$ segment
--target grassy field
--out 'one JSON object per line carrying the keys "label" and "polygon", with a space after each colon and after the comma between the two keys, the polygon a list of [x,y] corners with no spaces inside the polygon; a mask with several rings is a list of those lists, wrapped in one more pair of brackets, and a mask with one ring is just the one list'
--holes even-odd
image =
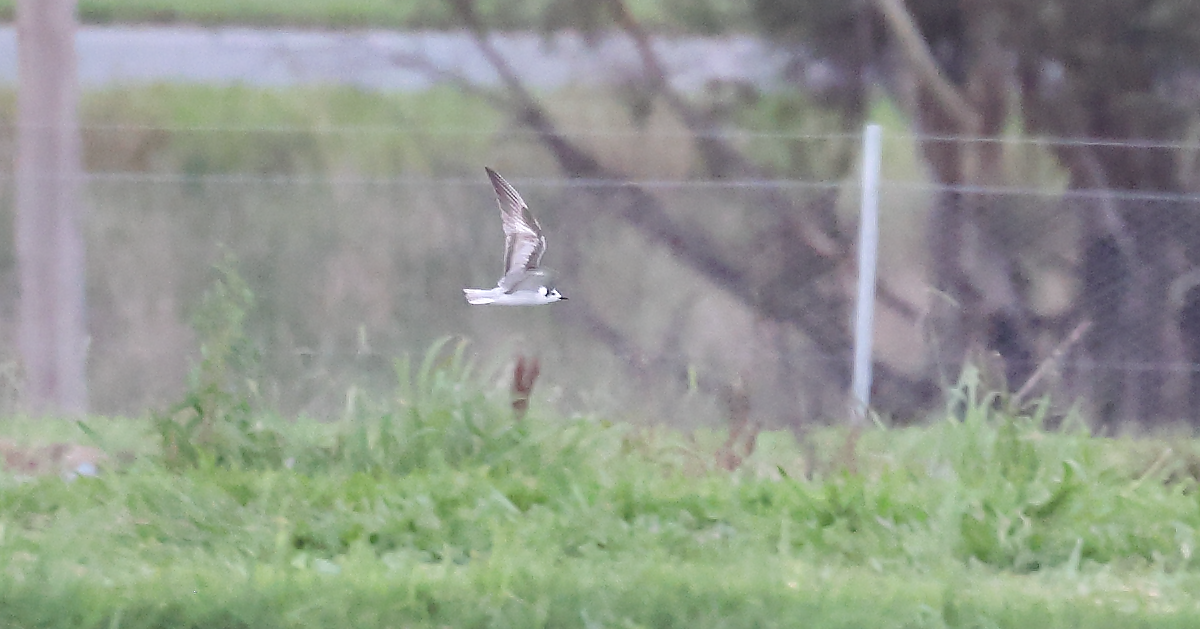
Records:
{"label": "grassy field", "polygon": [[[1188,627],[1200,621],[1200,574],[1193,560],[1200,522],[1196,491],[1200,443],[1184,439],[1106,439],[1091,436],[1069,417],[1054,430],[1044,428],[1044,406],[1012,410],[1008,397],[983,391],[970,370],[947,396],[947,416],[924,428],[808,431],[799,442],[791,432],[761,432],[731,447],[724,431],[640,428],[587,415],[563,416],[541,395],[523,418],[513,414],[506,368],[482,368],[465,343],[442,341],[417,360],[397,361],[395,390],[383,397],[358,396],[337,422],[284,421],[270,409],[251,380],[255,360],[242,328],[245,285],[227,268],[208,294],[196,330],[203,350],[181,401],[168,411],[140,419],[96,418],[81,422],[8,418],[0,427],[5,468],[0,481],[0,623],[23,627],[788,627]],[[100,465],[98,476],[78,476],[79,462],[62,454],[83,449]]]}
{"label": "grassy field", "polygon": [[751,453],[735,466],[723,465],[723,432],[633,428],[588,416],[560,417],[541,399],[525,419],[513,418],[503,371],[481,370],[454,344],[435,345],[421,361],[400,363],[394,394],[360,402],[337,423],[281,422],[240,381],[233,335],[215,333],[184,400],[172,413],[149,419],[92,419],[80,424],[7,419],[1,427],[7,447],[30,450],[56,439],[94,446],[107,453],[97,477],[63,478],[50,460],[39,475],[7,471],[0,478],[0,614],[5,627],[532,627],[1186,627],[1200,622],[1200,572],[1193,561],[1200,521],[1195,488],[1200,444],[1190,441],[1096,439],[1074,425],[1046,431],[1038,415],[995,411],[1005,400],[977,390],[970,372],[950,397],[954,416],[921,429],[870,429],[849,449],[850,433],[835,429],[810,433],[799,444],[790,433],[761,432]]}
{"label": "grassy field", "polygon": [[[84,24],[130,23],[188,23],[210,25],[224,24],[329,28],[445,29],[458,27],[449,2],[424,2],[409,0],[78,0],[78,13]],[[632,11],[647,25],[682,32],[710,33],[745,27],[748,23],[746,9],[739,3],[723,0],[696,2],[681,0],[632,0],[629,4]],[[550,0],[480,0],[478,10],[485,22],[494,28],[534,30],[562,23],[564,3],[555,3]],[[15,9],[14,0],[2,0],[0,4],[0,19],[11,20]]]}
{"label": "grassy field", "polygon": [[[104,281],[91,294],[95,321],[97,363],[116,363],[118,349],[168,345],[151,305],[176,295],[182,312],[165,312],[174,327],[199,314],[201,326],[164,355],[176,362],[199,341],[205,348],[176,410],[159,417],[40,423],[11,417],[0,424],[9,467],[0,482],[0,625],[52,627],[385,627],[389,626],[588,627],[1191,627],[1200,622],[1194,557],[1200,520],[1196,491],[1200,445],[1188,439],[1097,439],[1073,423],[1047,431],[1038,415],[999,412],[968,375],[945,415],[923,428],[869,430],[847,451],[848,434],[838,429],[759,433],[753,453],[728,470],[723,429],[643,428],[606,415],[564,413],[558,371],[548,368],[529,417],[513,419],[506,370],[449,343],[387,375],[389,393],[369,396],[350,381],[338,393],[343,410],[337,422],[287,421],[254,379],[254,347],[238,339],[261,333],[267,348],[309,340],[292,318],[310,317],[309,327],[331,334],[332,326],[364,321],[339,310],[320,314],[321,294],[284,271],[322,280],[322,249],[347,248],[339,231],[365,230],[388,252],[405,219],[390,200],[411,196],[403,185],[305,186],[304,177],[476,172],[482,157],[535,160],[527,172],[551,171],[533,149],[502,116],[447,92],[385,99],[348,90],[268,91],[157,87],[86,95],[88,158],[94,181],[94,273]],[[200,301],[212,232],[232,243],[258,295],[259,315],[236,303],[243,286],[232,283],[224,301]],[[448,307],[413,299],[389,284],[392,298],[407,309],[381,309],[388,325],[402,324],[396,346],[415,346],[413,328],[435,314],[441,329],[455,329]],[[66,478],[53,441],[95,447],[106,453],[99,477]],[[673,156],[665,134],[639,146],[624,137],[602,156],[615,161]],[[96,383],[100,393],[173,374],[139,353],[125,361],[154,371]],[[479,215],[476,200],[460,190],[457,197],[420,196],[423,206]],[[560,105],[576,128],[605,128],[604,112]],[[343,383],[311,369],[287,381],[304,388]],[[11,465],[18,455],[49,457],[37,475]],[[384,208],[362,220],[345,219],[366,200]],[[597,355],[572,336],[570,349],[592,363]],[[553,188],[524,191],[533,202],[552,199]],[[489,317],[478,329],[521,325]],[[444,299],[459,304],[456,281]],[[400,142],[380,130],[404,128]],[[302,183],[275,186],[274,176]]]}
{"label": "grassy field", "polygon": [[[840,429],[760,433],[749,456],[727,470],[722,429],[641,428],[593,415],[565,415],[549,402],[554,382],[543,383],[529,417],[513,419],[504,369],[482,367],[451,343],[401,365],[388,395],[345,395],[345,411],[336,423],[284,420],[247,376],[238,316],[221,317],[197,332],[206,349],[175,411],[151,418],[93,418],[81,424],[7,418],[0,425],[7,462],[0,484],[0,627],[530,627],[1197,627],[1200,446],[1191,439],[1114,439],[1091,436],[1075,422],[1047,430],[1037,409],[1004,413],[968,372],[943,415],[924,428],[870,429],[858,439]],[[208,225],[225,198],[206,175],[378,174],[444,171],[442,157],[512,151],[489,135],[507,124],[499,114],[440,92],[400,103],[348,91],[269,92],[161,87],[85,98],[92,172],[185,174],[178,195],[112,194],[127,211],[185,212],[191,198]],[[281,24],[437,26],[437,16],[414,18],[417,4],[377,3],[333,3],[142,3],[80,2],[88,21],[145,20]],[[200,273],[166,274],[201,232],[191,228],[177,241],[134,238],[159,224],[113,213],[111,247],[96,247],[97,273],[120,278],[120,256],[138,242],[170,242],[159,259],[136,250],[125,265],[164,273],[165,294],[197,293]],[[294,236],[242,257],[284,295],[278,269],[312,269],[314,244]],[[51,442],[82,444],[105,452],[97,477],[72,477]],[[292,230],[300,220],[294,198],[269,189],[245,203],[274,210]],[[378,129],[440,125],[453,132],[392,143]],[[295,289],[308,300],[279,298],[263,318],[279,325],[315,294]],[[112,324],[162,340],[159,330],[135,318]],[[113,286],[125,305],[160,296]],[[357,142],[324,128],[365,124]],[[229,229],[263,243],[246,220]],[[18,458],[40,457],[35,473],[13,465]],[[106,290],[96,290],[96,318],[103,318]],[[460,134],[464,119],[479,126]],[[142,347],[114,334],[121,346]]]}

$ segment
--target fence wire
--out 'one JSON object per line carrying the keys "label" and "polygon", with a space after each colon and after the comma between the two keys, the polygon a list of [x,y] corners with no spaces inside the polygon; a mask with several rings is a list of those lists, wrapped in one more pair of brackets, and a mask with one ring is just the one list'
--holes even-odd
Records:
{"label": "fence wire", "polygon": [[[850,333],[859,192],[854,168],[824,170],[823,155],[840,155],[858,143],[855,137],[752,134],[720,136],[765,165],[753,176],[706,179],[686,133],[628,142],[629,133],[580,132],[618,179],[565,177],[525,134],[485,139],[460,131],[420,160],[392,146],[413,134],[372,130],[135,129],[97,126],[84,132],[98,148],[85,149],[91,392],[98,412],[133,413],[164,406],[180,395],[199,343],[191,324],[216,261],[229,250],[257,296],[247,329],[261,351],[260,389],[285,412],[330,416],[345,412],[349,391],[387,393],[394,385],[396,359],[419,355],[444,335],[469,339],[485,370],[497,375],[519,354],[543,359],[543,396],[564,408],[610,412],[635,418],[697,423],[721,419],[732,395],[747,395],[757,421],[774,426],[844,418],[852,352]],[[1017,390],[1048,360],[1054,364],[1036,389],[1066,403],[1078,400],[1097,422],[1191,420],[1200,398],[1200,185],[1195,145],[1045,139],[1008,141],[885,135],[874,401],[901,420],[917,419],[941,406],[939,391],[969,364],[983,365],[996,386]],[[531,309],[469,307],[460,289],[493,286],[500,275],[502,232],[483,164],[497,167],[516,185],[542,223],[550,243],[544,260],[569,302]],[[1062,151],[1125,151],[1113,164],[1167,158],[1172,186],[1095,186],[1063,165]],[[947,183],[921,157],[922,144],[1000,148],[999,166]],[[378,170],[347,154],[361,140],[385,162]],[[4,334],[12,338],[16,294],[4,291]],[[1072,330],[1086,321],[1088,333],[1052,360]],[[3,203],[11,207],[11,178],[0,178]],[[3,279],[15,287],[11,265]]]}
{"label": "fence wire", "polygon": [[[598,181],[584,192],[557,179],[512,177],[545,229],[550,244],[544,260],[571,301],[543,308],[483,308],[466,305],[461,288],[494,286],[500,275],[504,242],[493,192],[482,172],[476,177],[374,179],[264,176],[92,175],[87,181],[91,385],[94,405],[107,412],[130,412],[162,406],[179,394],[199,342],[190,325],[206,287],[215,279],[211,267],[230,251],[257,298],[247,327],[262,352],[261,390],[285,411],[327,416],[343,412],[350,389],[384,394],[395,385],[394,361],[410,355],[416,359],[441,336],[470,339],[472,353],[493,371],[520,354],[542,358],[544,394],[567,408],[631,414],[643,418],[703,422],[719,418],[726,394],[744,378],[753,380],[758,407],[800,421],[808,414],[829,415],[841,393],[827,384],[848,370],[849,345],[822,347],[785,325],[763,319],[740,301],[750,293],[719,285],[694,259],[673,255],[662,239],[650,238],[605,205],[608,191],[628,188]],[[687,230],[706,233],[721,256],[733,261],[754,250],[754,233],[770,227],[731,209],[748,207],[763,186],[675,182],[668,186],[645,185],[647,206]],[[789,183],[774,189],[797,203],[838,187]]]}

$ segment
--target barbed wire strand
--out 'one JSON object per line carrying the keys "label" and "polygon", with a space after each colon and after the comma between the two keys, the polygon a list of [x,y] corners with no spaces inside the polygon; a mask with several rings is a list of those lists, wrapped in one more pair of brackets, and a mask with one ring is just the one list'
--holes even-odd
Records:
{"label": "barbed wire strand", "polygon": [[[467,176],[458,177],[407,176],[395,177],[294,175],[260,175],[237,173],[191,173],[95,172],[82,175],[83,180],[93,182],[174,184],[188,183],[294,185],[311,185],[322,184],[380,186],[393,185],[442,187],[459,186],[474,187],[487,185],[486,181]],[[511,177],[512,184],[533,188],[617,188],[631,186],[654,189],[736,189],[759,188],[827,190],[839,188],[858,190],[859,184],[853,181],[817,181],[786,179],[674,180],[665,179],[625,180],[555,177]],[[944,191],[993,196],[1033,196],[1083,200],[1098,199],[1200,203],[1200,194],[1104,189],[1064,189],[1012,186],[953,185],[886,179],[880,182],[883,189],[922,192],[940,192]],[[12,173],[2,173],[0,183],[12,179]]]}

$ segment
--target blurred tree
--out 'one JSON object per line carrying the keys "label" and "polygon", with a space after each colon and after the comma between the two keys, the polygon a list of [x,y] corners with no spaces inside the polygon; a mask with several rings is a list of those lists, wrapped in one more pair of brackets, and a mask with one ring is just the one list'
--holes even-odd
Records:
{"label": "blurred tree", "polygon": [[[1200,348],[1200,316],[1200,291],[1169,291],[1180,272],[1168,257],[1181,248],[1192,266],[1200,263],[1200,219],[1167,202],[1130,201],[1112,193],[1083,208],[1078,298],[1072,310],[1056,318],[1037,315],[1021,247],[1013,246],[1009,199],[972,190],[1007,183],[1002,143],[962,141],[961,137],[998,138],[1016,120],[1030,133],[1049,136],[1171,141],[1196,121],[1196,108],[1178,99],[1172,82],[1200,67],[1200,4],[1190,0],[878,0],[753,0],[749,11],[763,33],[800,59],[816,57],[834,68],[833,79],[816,96],[836,127],[852,133],[862,128],[873,78],[899,92],[910,85],[912,98],[900,98],[922,136],[918,146],[941,189],[934,200],[927,232],[934,285],[954,307],[933,309],[928,315],[939,336],[937,363],[953,375],[974,346],[994,350],[1006,359],[1007,381],[1019,387],[1036,367],[1040,337],[1062,338],[1081,318],[1094,322],[1085,344],[1093,360],[1106,364],[1155,363],[1167,355],[1171,328],[1185,334],[1184,348]],[[767,186],[758,191],[757,204],[771,219],[756,235],[754,252],[730,251],[699,227],[674,220],[648,194],[629,186],[594,189],[614,212],[763,317],[800,331],[830,357],[849,350],[847,299],[837,271],[848,267],[853,244],[833,212],[837,193],[800,206]],[[663,103],[691,132],[707,178],[802,176],[755,158],[714,132],[725,123],[722,111],[675,92],[644,31],[621,0],[588,3],[552,2],[546,23],[594,32],[615,28],[629,38],[642,64],[642,74],[626,97],[634,117],[651,102]],[[1053,147],[1073,189],[1178,192],[1186,189],[1178,150],[1068,143]],[[561,135],[543,106],[489,42],[473,0],[449,0],[506,86],[495,102],[535,131],[567,175],[623,181],[627,174],[605,169],[595,155]],[[1164,414],[1166,380],[1151,370],[1096,370],[1117,376],[1092,378],[1093,397],[1104,420],[1133,416],[1148,421]],[[881,365],[874,398],[884,410],[908,413],[933,399],[935,377],[905,378]],[[843,177],[853,165],[854,147],[847,149],[825,178]],[[884,305],[910,316],[913,309],[881,286]],[[1200,374],[1193,375],[1191,408],[1200,407]],[[847,374],[832,366],[833,381],[844,384]],[[793,73],[794,80],[808,90],[804,73]]]}
{"label": "blurred tree", "polygon": [[[867,2],[754,0],[754,13],[763,30],[779,40],[811,45],[818,54],[837,59],[866,54],[876,66],[913,77],[916,90],[909,111],[920,132],[929,136],[997,137],[1015,119],[1036,136],[1177,142],[1197,120],[1196,104],[1180,97],[1176,83],[1200,70],[1200,3],[1188,0],[870,0],[874,15],[870,38],[857,34]],[[1110,194],[1084,209],[1079,300],[1067,319],[1091,319],[1094,324],[1085,344],[1092,358],[1102,365],[1092,383],[1097,410],[1107,423],[1126,416],[1149,422],[1163,416],[1165,380],[1160,370],[1120,368],[1132,364],[1151,365],[1164,360],[1172,326],[1178,326],[1188,348],[1200,348],[1200,324],[1186,313],[1199,311],[1200,295],[1183,290],[1177,304],[1168,303],[1169,288],[1181,273],[1168,258],[1181,249],[1190,267],[1200,264],[1200,218],[1187,213],[1177,202],[1130,199]],[[928,235],[935,284],[957,307],[937,317],[945,363],[959,364],[973,342],[992,348],[1009,360],[1009,379],[1023,380],[1032,368],[1033,340],[1039,331],[1064,332],[1071,322],[1059,320],[1051,331],[1034,314],[1017,247],[1007,246],[1001,228],[1002,197],[963,192],[960,184],[991,185],[1005,183],[1000,143],[925,140],[920,147],[938,183],[948,184],[935,201]],[[1178,148],[1071,143],[1053,147],[1074,189],[1178,193],[1186,189]],[[1192,374],[1190,409],[1200,408],[1200,374]],[[967,236],[976,246],[968,254],[988,264],[968,265]],[[1189,349],[1188,361],[1200,362],[1199,350]],[[991,271],[989,279],[979,275],[980,266]],[[865,53],[850,50],[865,45]]]}
{"label": "blurred tree", "polygon": [[75,47],[75,0],[19,0],[17,7],[18,59],[19,77],[16,172],[16,245],[19,269],[20,300],[18,338],[24,376],[25,403],[35,412],[84,413],[87,407],[86,366],[87,338],[84,315],[84,260],[80,221],[81,148],[77,117],[77,93]]}
{"label": "blurred tree", "polygon": [[[1196,102],[1183,98],[1177,83],[1200,71],[1200,4],[1190,0],[1105,0],[1100,2],[1011,0],[1003,6],[1007,34],[1017,55],[1015,73],[1023,118],[1034,133],[1108,140],[1145,140],[1158,143],[1177,143],[1198,120]],[[1170,287],[1200,263],[1200,218],[1177,201],[1114,197],[1095,208],[1083,236],[1082,314],[1098,324],[1088,337],[1087,348],[1096,361],[1153,364],[1171,355],[1168,332],[1176,325],[1184,336],[1188,362],[1200,363],[1196,349],[1200,330],[1189,324],[1185,310],[1168,302]],[[1179,194],[1190,187],[1180,163],[1184,151],[1168,146],[1061,146],[1057,156],[1070,174],[1072,187]],[[1096,379],[1094,390],[1100,411],[1108,421],[1131,416],[1150,423],[1164,414],[1165,373],[1154,369]],[[1191,397],[1180,410],[1194,417],[1200,408],[1200,372],[1191,372]],[[1184,254],[1184,269],[1170,259],[1177,250]],[[1194,302],[1200,295],[1191,290],[1185,297]]]}

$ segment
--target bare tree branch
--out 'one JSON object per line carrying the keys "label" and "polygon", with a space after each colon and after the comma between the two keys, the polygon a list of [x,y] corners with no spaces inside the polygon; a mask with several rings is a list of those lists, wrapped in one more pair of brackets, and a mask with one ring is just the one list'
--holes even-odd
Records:
{"label": "bare tree branch", "polygon": [[[656,90],[694,136],[697,147],[711,175],[718,177],[743,177],[766,178],[766,173],[718,135],[710,132],[717,124],[709,116],[692,105],[670,86],[665,67],[651,44],[648,34],[632,16],[624,0],[607,0],[611,11],[618,24],[633,41],[647,73],[651,79]],[[805,213],[816,213],[825,221],[796,221],[791,219],[802,213],[792,202],[772,187],[759,192],[764,203],[789,230],[802,237],[804,242],[817,253],[832,258],[839,258],[849,253],[843,235],[836,230],[836,219],[831,211],[835,204],[815,203],[805,208]],[[830,232],[822,231],[817,224],[834,229]]]}
{"label": "bare tree branch", "polygon": [[[719,254],[720,247],[705,234],[678,224],[669,217],[656,199],[637,186],[631,185],[617,186],[606,185],[589,187],[589,191],[600,199],[619,216],[659,243],[663,244],[700,273],[726,288],[743,293],[736,288],[746,285],[744,273]],[[482,26],[475,17],[471,0],[454,0],[453,4],[473,35],[477,45],[503,79],[522,115],[523,121],[541,137],[565,171],[573,175],[612,182],[624,179],[600,166],[598,161],[562,136],[544,109],[525,88],[508,63],[490,43]]]}
{"label": "bare tree branch", "polygon": [[[785,277],[769,278],[778,284],[764,286],[751,275],[749,265],[733,262],[707,233],[674,220],[654,196],[634,184],[612,185],[625,179],[602,166],[596,158],[563,136],[543,107],[525,87],[505,58],[491,45],[486,31],[474,12],[473,0],[451,0],[458,16],[472,34],[479,49],[500,76],[510,96],[509,106],[517,109],[522,122],[537,133],[563,170],[573,176],[597,180],[597,185],[583,187],[605,209],[675,255],[676,259],[765,317],[797,327],[835,366],[831,370],[837,386],[848,385],[851,342],[844,320],[846,309],[836,281],[825,281],[848,251],[838,239],[801,220],[803,214],[775,189],[767,190],[768,207],[778,214],[781,239],[796,247]],[[665,77],[646,36],[626,14],[625,26],[631,31],[648,66],[657,75],[668,102],[699,140],[710,142],[702,153],[715,176],[753,175],[759,172],[754,165],[711,133],[712,121],[666,87]],[[914,380],[881,364],[877,366],[876,384],[897,401],[883,409],[912,414],[929,401],[929,382]],[[638,356],[638,348],[611,325],[598,317],[583,315],[594,335],[621,355]],[[680,371],[656,360],[656,368]],[[808,280],[796,286],[795,279]]]}
{"label": "bare tree branch", "polygon": [[958,89],[943,75],[914,22],[901,0],[875,0],[876,6],[880,9],[899,43],[902,52],[919,77],[950,116],[954,118],[961,134],[976,135],[981,123],[980,116]]}
{"label": "bare tree branch", "polygon": [[917,323],[920,318],[920,313],[917,307],[894,291],[888,286],[880,282],[877,288],[877,295],[880,303],[890,308],[911,323]]}
{"label": "bare tree branch", "polygon": [[1019,408],[1024,400],[1029,396],[1037,385],[1050,374],[1059,369],[1067,353],[1083,336],[1091,326],[1091,321],[1085,320],[1077,325],[1067,337],[1058,345],[1054,349],[1048,357],[1040,363],[1036,369],[1012,398],[1012,403],[1015,407]]}
{"label": "bare tree branch", "polygon": [[401,67],[417,70],[434,79],[446,83],[499,109],[506,109],[510,107],[511,103],[494,90],[485,89],[467,79],[464,74],[434,63],[427,57],[419,54],[397,53],[391,56],[390,60]]}
{"label": "bare tree branch", "polygon": [[500,76],[506,88],[514,99],[520,115],[526,124],[540,133],[543,140],[566,170],[577,175],[609,178],[594,158],[570,143],[556,130],[548,115],[520,80],[507,61],[491,43],[485,29],[475,13],[473,0],[450,0],[453,7],[472,34],[477,47]]}

